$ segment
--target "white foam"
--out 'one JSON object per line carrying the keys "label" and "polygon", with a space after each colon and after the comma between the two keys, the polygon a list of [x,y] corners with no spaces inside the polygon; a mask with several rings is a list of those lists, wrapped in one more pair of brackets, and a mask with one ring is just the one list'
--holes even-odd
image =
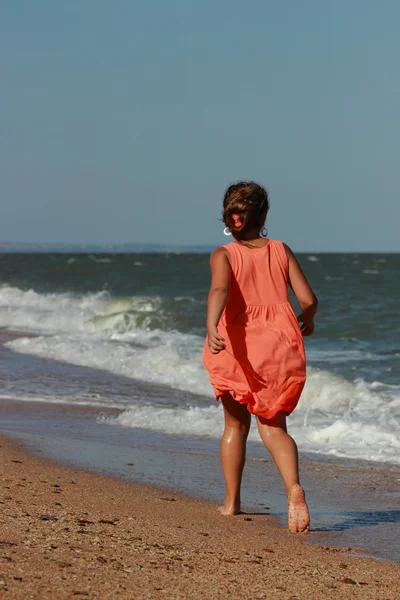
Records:
{"label": "white foam", "polygon": [[113,333],[108,340],[95,335],[84,336],[68,335],[39,336],[34,338],[19,338],[7,343],[7,346],[15,351],[53,359],[77,365],[101,369],[130,378],[151,382],[167,384],[178,389],[211,395],[207,376],[202,365],[201,350],[203,341],[198,336],[155,331],[136,330],[125,334]]}
{"label": "white foam", "polygon": [[148,297],[139,296],[128,298],[111,299],[107,292],[101,292],[80,297],[76,297],[69,294],[39,294],[32,290],[26,291],[3,285],[0,289],[0,327],[34,333],[78,333],[82,334],[101,332],[102,336],[115,333],[122,333],[136,327],[139,319],[142,327],[148,326],[153,316],[160,313],[161,300],[158,296]]}
{"label": "white foam", "polygon": [[[398,427],[389,427],[383,428],[373,422],[367,423],[362,423],[347,417],[338,418],[329,424],[303,424],[300,412],[295,412],[289,419],[289,431],[295,438],[301,451],[341,457],[391,463],[400,464],[400,442],[398,434]],[[114,418],[100,417],[101,421],[105,424],[159,431],[169,434],[202,436],[214,438],[219,438],[223,430],[223,416],[221,407],[214,404],[208,407],[194,407],[175,409],[144,406],[135,406],[130,408]],[[261,443],[256,427],[252,426],[249,439]]]}
{"label": "white foam", "polygon": [[86,323],[105,306],[109,298],[108,293],[102,292],[80,298],[75,298],[68,294],[39,294],[32,290],[26,291],[3,285],[0,289],[0,327],[36,333],[82,331],[86,330]]}
{"label": "white foam", "polygon": [[345,278],[344,277],[338,276],[332,276],[326,275],[325,278],[325,280],[330,281],[341,281]]}
{"label": "white foam", "polygon": [[96,257],[93,255],[89,255],[89,259],[96,263],[104,263],[106,264],[113,263],[113,260],[109,258],[100,258]]}
{"label": "white foam", "polygon": [[109,399],[103,398],[96,394],[87,396],[83,395],[81,397],[64,395],[65,396],[60,396],[54,395],[50,396],[46,395],[24,394],[6,394],[0,393],[0,399],[3,400],[22,402],[24,402],[58,404],[80,406],[84,406],[120,409],[126,409],[126,403],[111,401]]}
{"label": "white foam", "polygon": [[311,256],[307,256],[307,259],[311,262],[318,262],[319,260],[319,258],[313,255],[309,255]]}
{"label": "white foam", "polygon": [[[171,398],[175,389],[194,392],[209,398],[210,407],[194,405],[188,408],[167,408],[133,405],[109,423],[126,426],[160,430],[175,434],[220,436],[222,427],[222,419],[219,406],[215,405],[207,374],[202,366],[201,353],[204,340],[200,336],[169,331],[146,329],[146,320],[161,311],[161,300],[158,296],[112,299],[104,292],[83,297],[74,297],[70,295],[44,294],[3,286],[0,290],[0,326],[34,332],[38,337],[19,338],[5,344],[14,351],[107,371],[129,378],[171,386]],[[309,368],[307,382],[299,406],[290,418],[291,428],[302,450],[355,458],[399,463],[400,403],[400,386],[388,386],[381,382],[366,383],[363,379],[351,382],[328,371]],[[309,359],[330,363],[347,361],[378,360],[380,356],[358,350],[337,353],[334,349],[309,351]],[[54,402],[86,403],[118,407],[112,399],[61,397],[54,396]],[[27,401],[37,401],[45,399],[28,395],[20,396]],[[257,439],[255,431],[252,439]]]}
{"label": "white foam", "polygon": [[147,429],[178,435],[190,435],[210,437],[219,437],[223,431],[222,412],[219,406],[214,405],[205,408],[197,407],[190,407],[187,409],[177,409],[142,406],[135,406],[123,412],[116,417],[111,419],[100,415],[99,420],[105,423],[123,426],[132,428]]}
{"label": "white foam", "polygon": [[398,428],[390,430],[385,430],[373,423],[364,423],[354,420],[338,419],[329,425],[317,428],[301,428],[294,426],[291,431],[297,440],[302,450],[320,454],[357,459],[400,464],[400,445]]}

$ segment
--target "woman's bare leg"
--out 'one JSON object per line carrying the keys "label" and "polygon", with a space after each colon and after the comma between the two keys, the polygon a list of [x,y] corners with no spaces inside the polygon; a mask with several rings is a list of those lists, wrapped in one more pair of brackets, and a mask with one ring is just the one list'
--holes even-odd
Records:
{"label": "woman's bare leg", "polygon": [[250,427],[251,416],[245,405],[241,405],[238,401],[234,400],[229,393],[222,398],[222,402],[224,407],[225,427],[221,443],[221,460],[226,488],[226,497],[224,505],[217,509],[224,515],[234,515],[240,513],[240,490],[243,470],[245,462],[246,448],[246,443]]}
{"label": "woman's bare leg", "polygon": [[310,519],[308,509],[305,499],[304,491],[299,482],[298,455],[296,443],[291,436],[287,433],[285,413],[280,412],[271,419],[267,420],[257,416],[257,423],[260,436],[265,446],[273,458],[278,468],[285,486],[288,499],[288,523],[289,529],[292,533],[301,532],[309,531]]}

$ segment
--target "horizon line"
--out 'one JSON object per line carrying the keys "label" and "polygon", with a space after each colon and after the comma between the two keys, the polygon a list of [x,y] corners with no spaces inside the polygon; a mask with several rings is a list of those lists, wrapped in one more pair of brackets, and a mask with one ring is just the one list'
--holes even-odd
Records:
{"label": "horizon line", "polygon": [[[0,242],[0,253],[26,253],[33,250],[40,251],[40,253],[52,252],[61,253],[79,251],[75,253],[81,253],[86,250],[92,252],[117,253],[129,252],[136,253],[148,253],[171,252],[186,250],[192,251],[196,253],[201,253],[201,251],[209,251],[220,246],[211,244],[182,244],[154,243],[148,242],[144,243],[128,242],[111,243],[65,242]],[[294,250],[298,253],[305,254],[399,254],[400,250],[298,250]]]}

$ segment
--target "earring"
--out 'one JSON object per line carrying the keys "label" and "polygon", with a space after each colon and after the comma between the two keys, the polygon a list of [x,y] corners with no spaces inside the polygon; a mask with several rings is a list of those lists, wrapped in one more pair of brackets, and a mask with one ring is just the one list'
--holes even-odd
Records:
{"label": "earring", "polygon": [[229,228],[227,227],[225,227],[223,231],[224,235],[227,236],[231,235],[231,232]]}
{"label": "earring", "polygon": [[265,228],[267,227],[263,227],[261,231],[261,234],[264,238],[267,237],[268,233],[267,229]]}

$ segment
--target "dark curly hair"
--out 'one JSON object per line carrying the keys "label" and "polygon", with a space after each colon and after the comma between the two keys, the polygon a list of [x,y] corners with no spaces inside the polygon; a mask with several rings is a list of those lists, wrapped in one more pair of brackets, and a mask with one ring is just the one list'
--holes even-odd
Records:
{"label": "dark curly hair", "polygon": [[[270,206],[267,190],[255,182],[249,181],[250,182],[242,181],[229,186],[224,194],[222,219],[225,224],[231,231],[235,238],[240,239],[244,238],[246,234],[256,229],[260,230],[264,225]],[[232,215],[240,215],[241,226],[237,227]]]}

